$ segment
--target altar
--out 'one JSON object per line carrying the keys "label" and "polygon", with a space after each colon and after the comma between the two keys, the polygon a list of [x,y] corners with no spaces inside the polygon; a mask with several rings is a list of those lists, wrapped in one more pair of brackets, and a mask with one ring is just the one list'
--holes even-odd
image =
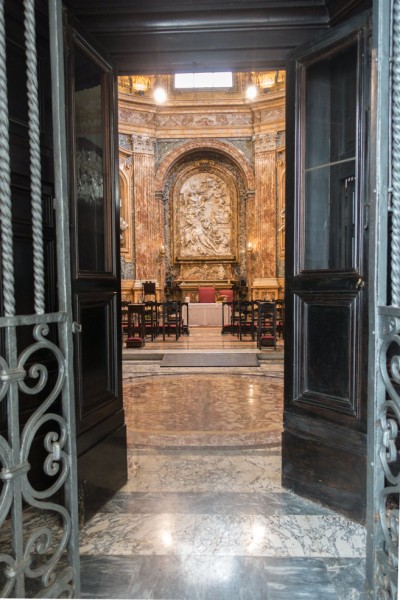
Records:
{"label": "altar", "polygon": [[189,313],[190,327],[203,326],[221,326],[222,320],[222,303],[189,303]]}

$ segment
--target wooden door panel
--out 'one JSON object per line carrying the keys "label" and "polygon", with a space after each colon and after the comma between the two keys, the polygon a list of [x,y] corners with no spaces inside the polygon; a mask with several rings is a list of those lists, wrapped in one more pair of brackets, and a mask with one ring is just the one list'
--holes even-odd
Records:
{"label": "wooden door panel", "polygon": [[[75,337],[75,371],[77,414],[78,482],[80,489],[80,513],[85,519],[92,514],[127,481],[126,435],[122,397],[120,310],[118,193],[117,146],[117,133],[114,125],[116,112],[114,87],[115,79],[112,66],[106,57],[87,40],[84,33],[71,26],[68,30],[70,121],[70,163],[72,242],[72,283],[74,314],[77,333]],[[114,460],[112,468],[105,467],[112,456]]]}
{"label": "wooden door panel", "polygon": [[365,515],[366,451],[366,400],[368,320],[368,295],[364,283],[367,278],[368,223],[365,219],[367,197],[367,124],[369,96],[368,15],[362,15],[331,31],[311,46],[298,50],[288,77],[287,129],[288,135],[287,177],[286,282],[285,392],[283,448],[283,484],[297,492],[324,503],[361,521]]}
{"label": "wooden door panel", "polygon": [[118,394],[114,348],[116,341],[115,323],[117,319],[117,294],[111,293],[78,294],[76,298],[76,313],[85,335],[78,335],[77,340],[77,369],[82,375],[77,386],[79,414],[79,427],[81,431],[103,419],[108,412],[114,412],[116,406],[122,407],[121,399]]}
{"label": "wooden door panel", "polygon": [[358,371],[353,348],[358,349],[360,341],[360,298],[358,294],[348,294],[327,293],[318,295],[301,293],[295,295],[297,319],[296,337],[295,342],[299,359],[296,384],[293,401],[299,405],[303,404],[354,416],[357,412],[358,382]]}
{"label": "wooden door panel", "polygon": [[[313,431],[314,435],[310,435],[310,428],[304,434],[300,432],[297,420],[294,424],[294,431],[290,431],[290,423],[286,422],[283,437],[283,445],[285,449],[283,467],[283,478],[284,484],[296,493],[319,501],[333,509],[352,516],[355,520],[363,521],[366,508],[366,471],[365,436],[357,433],[357,440],[360,453],[349,451],[349,441],[348,428],[344,428],[341,432],[334,428],[323,426]],[[337,442],[341,437],[342,443]]]}

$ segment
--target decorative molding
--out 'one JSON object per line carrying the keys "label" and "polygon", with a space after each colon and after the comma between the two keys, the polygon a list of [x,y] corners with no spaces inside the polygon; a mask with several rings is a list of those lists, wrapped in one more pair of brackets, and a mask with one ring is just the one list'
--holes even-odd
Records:
{"label": "decorative molding", "polygon": [[286,144],[286,131],[284,130],[277,132],[277,136],[276,145],[277,149],[280,149],[285,148]]}
{"label": "decorative molding", "polygon": [[257,154],[258,152],[273,151],[285,148],[285,131],[279,131],[275,132],[261,133],[253,136],[254,150]]}
{"label": "decorative molding", "polygon": [[200,280],[204,281],[225,280],[232,280],[232,268],[230,264],[214,264],[205,262],[201,264],[186,264],[181,266],[180,273],[180,279],[187,281],[196,281]]}
{"label": "decorative molding", "polygon": [[232,127],[251,126],[253,120],[251,112],[212,112],[202,113],[182,112],[174,113],[158,113],[155,118],[155,124],[157,128],[185,127],[183,128],[194,127],[202,128],[207,127]]}
{"label": "decorative molding", "polygon": [[118,114],[119,122],[126,124],[139,126],[154,127],[155,123],[155,111],[138,111],[137,109],[133,110],[125,108],[120,108]]}
{"label": "decorative molding", "polygon": [[164,189],[170,172],[174,165],[183,160],[192,153],[200,151],[207,152],[217,151],[223,156],[227,157],[230,161],[238,167],[242,173],[246,188],[250,190],[255,189],[254,172],[253,167],[247,159],[243,152],[234,147],[232,144],[209,138],[205,140],[189,140],[169,152],[160,163],[157,172],[155,186],[156,191]]}
{"label": "decorative molding", "polygon": [[132,144],[132,148],[134,153],[150,154],[154,154],[155,150],[155,140],[153,137],[141,135],[136,135],[132,134],[131,137]]}
{"label": "decorative molding", "polygon": [[120,153],[119,156],[119,169],[122,171],[131,170],[132,168],[132,157],[131,155],[127,156]]}

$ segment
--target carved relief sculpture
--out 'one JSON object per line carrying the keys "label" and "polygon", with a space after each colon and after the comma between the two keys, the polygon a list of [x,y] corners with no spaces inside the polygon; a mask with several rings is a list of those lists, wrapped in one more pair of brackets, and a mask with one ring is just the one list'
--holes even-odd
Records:
{"label": "carved relief sculpture", "polygon": [[208,169],[189,173],[187,177],[182,181],[174,199],[175,216],[174,223],[174,238],[176,258],[180,260],[203,260],[209,258],[219,259],[224,258],[233,260],[235,256],[236,234],[236,193],[233,185],[217,172]]}

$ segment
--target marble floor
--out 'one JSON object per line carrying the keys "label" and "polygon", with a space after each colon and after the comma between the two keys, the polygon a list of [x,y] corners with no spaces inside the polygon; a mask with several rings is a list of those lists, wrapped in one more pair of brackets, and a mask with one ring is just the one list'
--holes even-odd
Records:
{"label": "marble floor", "polygon": [[[139,360],[125,360],[123,364],[128,444],[129,481],[126,486],[85,525],[81,534],[82,598],[118,598],[172,600],[364,600],[365,528],[324,507],[299,497],[281,487],[280,433],[282,426],[283,365],[273,352],[256,367],[228,368],[160,368],[160,357],[143,355]],[[202,340],[200,335],[191,337],[192,351],[215,351],[222,346]],[[234,347],[242,351],[257,351],[248,341]],[[146,348],[156,353],[168,348]],[[175,345],[170,351],[188,351]],[[230,340],[222,339],[219,344],[228,344]]]}

